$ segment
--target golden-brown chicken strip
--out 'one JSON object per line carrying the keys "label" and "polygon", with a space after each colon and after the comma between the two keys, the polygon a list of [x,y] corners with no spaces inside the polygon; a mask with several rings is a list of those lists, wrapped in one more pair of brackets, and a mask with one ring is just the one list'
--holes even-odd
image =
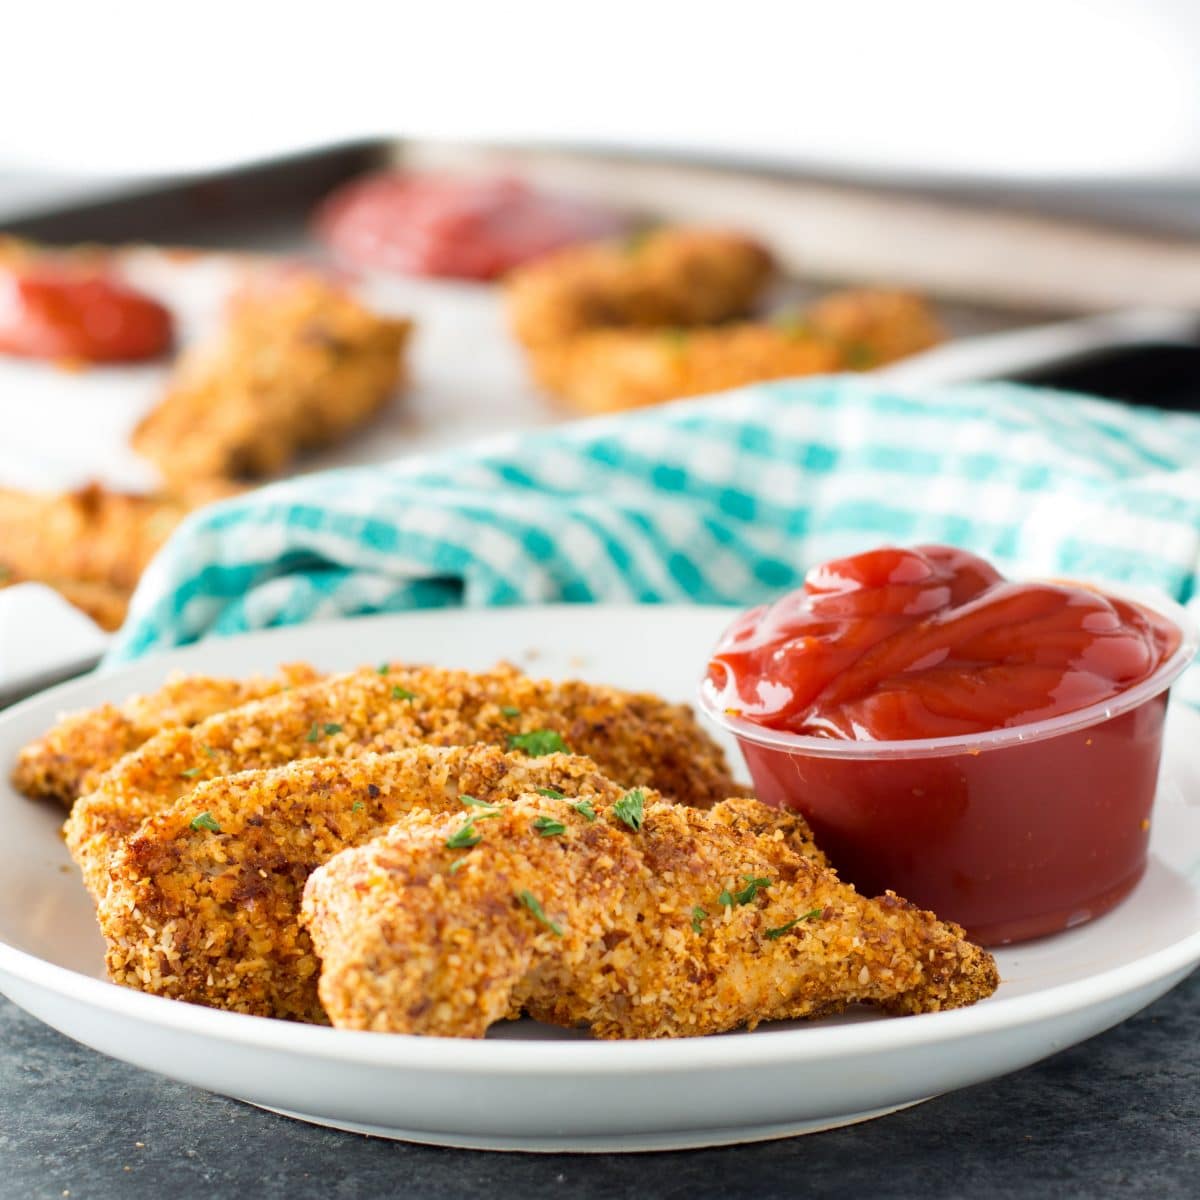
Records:
{"label": "golden-brown chicken strip", "polygon": [[12,777],[14,787],[31,798],[54,800],[68,808],[107,768],[166,728],[195,725],[211,716],[290,687],[304,686],[320,679],[319,673],[305,664],[285,664],[277,677],[254,677],[244,680],[177,674],[155,692],[134,696],[120,705],[108,704],[65,716],[41,738],[21,749]]}
{"label": "golden-brown chicken strip", "polygon": [[140,495],[118,492],[93,484],[72,492],[38,494],[0,488],[0,587],[21,582],[41,582],[53,587],[107,629],[115,629],[122,623],[130,596],[144,568],[184,516],[196,506],[230,493],[228,488],[198,488],[173,497]]}
{"label": "golden-brown chicken strip", "polygon": [[[818,860],[795,851],[783,836],[755,833],[708,812],[663,804],[633,792],[589,819],[535,794],[507,803],[466,853],[451,845],[452,821],[402,821],[373,843],[339,854],[309,878],[301,915],[322,963],[318,994],[333,1024],[346,1028],[475,1038],[519,1007],[540,1020],[566,1026],[586,1025],[601,1038],[695,1036],[781,1019],[824,1015],[861,1001],[894,1013],[928,1012],[971,1004],[995,991],[999,978],[991,955],[965,940],[962,930],[889,894],[872,901],[860,896]],[[729,801],[744,813],[758,801]]]}
{"label": "golden-brown chicken strip", "polygon": [[605,242],[573,247],[549,255],[511,273],[506,282],[506,300],[510,321],[518,340],[532,349],[599,328],[705,325],[741,317],[751,310],[775,272],[772,261],[764,247],[744,235],[718,230],[690,228],[665,228],[620,242]]}
{"label": "golden-brown chicken strip", "polygon": [[300,451],[336,442],[367,420],[391,398],[403,378],[402,356],[412,324],[372,313],[343,289],[309,273],[297,273],[263,286],[239,299],[219,339],[185,353],[163,401],[141,421],[132,438],[135,449],[155,462],[171,484],[214,478],[247,479],[278,474]]}
{"label": "golden-brown chicken strip", "polygon": [[277,766],[301,758],[352,756],[425,744],[459,746],[481,742],[538,755],[564,749],[591,756],[605,773],[629,786],[648,785],[681,802],[706,805],[737,791],[720,748],[701,730],[688,706],[670,704],[657,697],[573,681],[555,682],[531,679],[508,665],[481,674],[433,667],[392,667],[385,673],[368,668],[291,690],[217,715],[193,727],[166,729],[114,765],[75,805],[65,827],[67,844],[95,898],[107,890],[110,858],[146,817],[160,811],[204,780],[245,770]]}
{"label": "golden-brown chicken strip", "polygon": [[[250,772],[208,781],[145,822],[113,860],[110,885],[98,908],[110,975],[116,982],[166,996],[254,1014],[315,1021],[324,1019],[316,994],[316,957],[299,921],[301,892],[310,871],[344,848],[362,844],[414,811],[455,816],[454,840],[466,850],[496,818],[502,804],[540,788],[547,809],[562,814],[596,810],[619,800],[626,789],[604,777],[587,758],[555,754],[534,758],[488,746],[445,748],[423,746],[400,752],[347,759],[309,759],[271,770]],[[811,847],[806,826],[795,831]]]}
{"label": "golden-brown chicken strip", "polygon": [[772,322],[745,322],[697,329],[598,329],[537,348],[530,355],[531,369],[540,384],[579,411],[590,413],[618,411],[696,395],[711,393],[766,380],[873,368],[928,348],[940,341],[941,333],[927,306],[918,297],[896,292],[857,291],[834,294],[800,314]]}

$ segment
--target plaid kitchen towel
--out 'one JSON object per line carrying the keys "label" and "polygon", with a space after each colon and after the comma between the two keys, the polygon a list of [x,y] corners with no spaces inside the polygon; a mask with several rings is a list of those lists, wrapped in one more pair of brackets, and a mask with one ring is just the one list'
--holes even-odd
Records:
{"label": "plaid kitchen towel", "polygon": [[884,543],[946,542],[969,548],[1011,572],[1152,585],[1186,605],[1197,595],[1200,566],[1200,416],[1164,413],[1016,385],[975,385],[923,393],[858,376],[763,384],[718,396],[492,440],[450,452],[289,480],[200,511],[182,525],[147,572],[106,661],[111,664],[200,638],[327,617],[453,605],[478,606],[563,602],[687,602],[750,605],[796,587],[810,564]]}

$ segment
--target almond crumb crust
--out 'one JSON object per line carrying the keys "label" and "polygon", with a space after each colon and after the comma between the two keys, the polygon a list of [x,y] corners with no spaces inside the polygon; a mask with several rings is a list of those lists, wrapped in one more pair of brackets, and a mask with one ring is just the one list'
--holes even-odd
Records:
{"label": "almond crumb crust", "polygon": [[[298,919],[302,890],[310,872],[342,849],[364,843],[404,816],[416,822],[452,815],[455,831],[468,827],[467,840],[496,820],[492,809],[540,786],[599,807],[617,801],[625,790],[609,780],[586,758],[557,754],[533,758],[487,746],[447,749],[422,746],[394,753],[338,759],[306,759],[281,768],[237,774],[208,781],[145,822],[116,855],[97,915],[107,942],[106,963],[112,980],[148,992],[247,1013],[312,1021],[325,1020],[316,992],[317,959]],[[546,801],[548,808],[570,812],[567,800]]]}
{"label": "almond crumb crust", "polygon": [[655,696],[582,683],[533,680],[507,664],[483,673],[394,665],[385,674],[369,667],[280,693],[212,717],[194,727],[166,729],[114,765],[76,803],[65,826],[67,844],[96,900],[108,890],[111,860],[144,819],[169,806],[204,781],[243,771],[279,766],[298,759],[384,753],[417,745],[461,746],[481,743],[507,748],[511,736],[549,730],[558,733],[569,750],[591,756],[606,774],[628,786],[649,786],[680,802],[707,806],[736,791],[720,748],[702,731],[688,706],[670,704]]}
{"label": "almond crumb crust", "polygon": [[[492,1023],[520,1009],[549,1024],[587,1027],[599,1038],[700,1036],[773,1020],[828,1015],[860,1001],[899,1014],[936,1011],[974,1003],[995,991],[999,979],[992,955],[966,941],[962,930],[890,894],[867,900],[785,835],[778,814],[755,816],[764,807],[755,800],[731,800],[707,812],[647,799],[644,824],[635,832],[606,807],[593,823],[537,795],[526,794],[505,807],[453,872],[459,854],[445,846],[453,823],[409,818],[366,846],[341,852],[311,876],[305,891],[302,918],[322,962],[319,995],[332,1022],[341,1028],[480,1038]],[[566,827],[561,836],[541,837],[535,822],[550,812]]]}
{"label": "almond crumb crust", "polygon": [[294,686],[303,686],[319,679],[319,674],[306,664],[285,664],[277,677],[254,677],[244,680],[178,674],[155,692],[135,696],[119,705],[107,704],[86,711],[65,716],[41,738],[21,749],[12,777],[14,787],[31,798],[53,800],[68,808],[109,767],[165,728],[195,725],[213,715]]}
{"label": "almond crumb crust", "polygon": [[263,285],[238,299],[220,336],[183,354],[164,399],[140,422],[132,437],[134,449],[154,462],[173,486],[209,479],[250,479],[279,474],[300,451],[337,442],[371,418],[393,395],[404,378],[403,355],[411,333],[411,322],[373,314],[344,289],[311,273],[297,273]]}

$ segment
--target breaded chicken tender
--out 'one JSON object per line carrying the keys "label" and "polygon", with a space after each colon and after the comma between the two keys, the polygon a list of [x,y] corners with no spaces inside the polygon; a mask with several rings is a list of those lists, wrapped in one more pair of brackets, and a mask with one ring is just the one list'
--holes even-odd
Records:
{"label": "breaded chicken tender", "polygon": [[681,802],[707,806],[739,789],[732,782],[721,749],[701,730],[688,706],[670,704],[657,697],[574,681],[535,681],[508,665],[481,674],[431,667],[360,670],[289,691],[216,715],[191,728],[168,728],[116,763],[75,805],[65,827],[67,843],[93,896],[100,899],[108,888],[110,859],[145,818],[162,810],[203,781],[249,769],[268,768],[303,758],[338,757],[396,750],[419,744],[459,746],[480,742],[537,755],[563,749],[591,756],[605,773],[630,786],[648,785]]}
{"label": "breaded chicken tender", "polygon": [[873,901],[860,896],[817,859],[795,851],[777,823],[770,832],[754,832],[756,800],[734,800],[735,819],[724,819],[724,803],[706,813],[634,795],[597,810],[596,820],[537,794],[528,794],[501,808],[468,851],[452,846],[454,821],[402,820],[376,841],[338,854],[309,878],[301,916],[321,960],[319,995],[331,1022],[341,1028],[480,1038],[492,1024],[519,1010],[554,1025],[586,1026],[600,1038],[697,1036],[775,1020],[831,1014],[859,1001],[899,1014],[935,1011],[973,1003],[993,993],[999,980],[992,956],[965,940],[963,932],[889,893]]}
{"label": "breaded chicken tender", "polygon": [[530,349],[556,343],[586,331],[607,327],[639,328],[712,324],[743,316],[754,306],[775,271],[771,257],[761,245],[744,235],[718,230],[691,228],[665,228],[620,242],[602,242],[565,249],[511,272],[506,283],[506,299],[511,325],[518,339]]}
{"label": "breaded chicken tender", "polygon": [[31,798],[54,800],[68,808],[106,769],[166,728],[195,725],[211,716],[290,687],[306,685],[320,679],[319,673],[305,664],[285,664],[277,677],[254,677],[244,680],[178,674],[155,692],[135,696],[119,705],[108,704],[65,716],[41,738],[20,750],[12,777],[13,786]]}
{"label": "breaded chicken tender", "polygon": [[940,341],[941,333],[927,306],[918,297],[898,292],[855,291],[833,294],[803,313],[771,322],[743,322],[696,329],[597,329],[536,348],[530,355],[530,366],[539,384],[581,412],[594,413],[618,411],[724,390],[766,380],[873,368],[928,348]]}
{"label": "breaded chicken tender", "polygon": [[56,589],[105,629],[116,629],[123,621],[130,597],[144,568],[182,519],[196,506],[229,494],[229,487],[198,487],[172,497],[128,494],[92,484],[72,492],[38,494],[0,488],[0,586],[38,581]]}
{"label": "breaded chicken tender", "polygon": [[172,484],[214,478],[249,479],[277,474],[301,451],[337,442],[366,421],[390,399],[403,379],[402,355],[411,330],[411,322],[380,316],[367,309],[343,289],[307,272],[288,276],[241,298],[218,340],[186,352],[164,399],[145,417],[133,435],[133,447],[154,462]]}
{"label": "breaded chicken tender", "polygon": [[108,944],[107,965],[113,981],[161,995],[249,1013],[313,1021],[325,1020],[316,993],[317,959],[299,921],[301,892],[310,871],[344,848],[362,844],[412,813],[455,816],[454,839],[466,849],[496,818],[500,805],[540,788],[548,809],[575,814],[577,805],[601,808],[619,800],[626,789],[604,777],[591,760],[556,753],[536,758],[487,746],[449,749],[423,746],[384,755],[367,754],[353,759],[308,759],[271,770],[248,772],[208,781],[145,822],[114,859],[109,887],[97,911]]}

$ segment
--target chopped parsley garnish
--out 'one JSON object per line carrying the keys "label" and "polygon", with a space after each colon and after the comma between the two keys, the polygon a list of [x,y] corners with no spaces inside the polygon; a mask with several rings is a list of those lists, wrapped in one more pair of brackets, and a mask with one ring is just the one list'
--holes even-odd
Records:
{"label": "chopped parsley garnish", "polygon": [[519,893],[518,898],[523,906],[530,911],[537,921],[548,929],[556,936],[560,937],[564,934],[562,928],[546,916],[539,900],[529,890],[524,890]]}
{"label": "chopped parsley garnish", "polygon": [[558,836],[564,833],[566,828],[561,822],[549,817],[541,816],[534,820],[533,827],[542,837]]}
{"label": "chopped parsley garnish", "polygon": [[553,799],[566,799],[565,795],[553,787],[535,788],[536,793],[545,797]]}
{"label": "chopped parsley garnish", "polygon": [[772,320],[772,324],[785,336],[797,340],[812,334],[812,328],[806,321],[801,313],[792,310],[780,313]]}
{"label": "chopped parsley garnish", "polygon": [[416,694],[409,690],[395,684],[392,689],[391,695],[393,700],[403,700],[412,701],[416,699]]}
{"label": "chopped parsley garnish", "polygon": [[693,931],[697,934],[701,934],[703,921],[707,919],[709,915],[707,911],[698,906],[692,908],[691,923]]}
{"label": "chopped parsley garnish", "polygon": [[449,837],[445,843],[448,848],[455,849],[468,849],[478,844],[483,839],[477,831],[474,824],[475,818],[472,816],[466,820],[462,827]]}
{"label": "chopped parsley garnish", "polygon": [[772,881],[767,877],[743,876],[747,886],[735,894],[735,899],[738,905],[744,905],[750,903],[760,890],[766,890],[772,885]]}
{"label": "chopped parsley garnish", "polygon": [[718,897],[718,903],[723,907],[740,906],[750,903],[754,899],[758,892],[768,889],[773,882],[768,878],[748,875],[742,877],[747,884],[742,890],[731,894],[728,889],[723,890]]}
{"label": "chopped parsley garnish", "polygon": [[197,831],[201,829],[216,833],[222,832],[219,824],[208,811],[204,811],[192,819],[189,824],[191,829]]}
{"label": "chopped parsley garnish", "polygon": [[361,801],[355,801],[352,806],[351,811],[356,812],[362,811],[365,807],[364,803],[360,800]]}
{"label": "chopped parsley garnish", "polygon": [[623,246],[625,253],[632,256],[638,254],[645,245],[652,231],[648,228],[634,230],[624,239]]}
{"label": "chopped parsley garnish", "polygon": [[453,875],[467,862],[467,856],[463,856],[455,860],[450,866],[448,870],[448,874]]}
{"label": "chopped parsley garnish", "polygon": [[501,715],[507,718],[515,718],[521,716],[521,711],[518,707],[512,706],[501,706],[500,711]]}
{"label": "chopped parsley garnish", "polygon": [[325,735],[333,735],[342,731],[342,725],[335,723],[326,723],[322,726],[320,722],[314,722],[305,738],[308,743],[314,743],[318,741],[322,732],[322,727]]}
{"label": "chopped parsley garnish", "polygon": [[390,668],[390,664],[386,662],[379,664],[377,671],[380,676],[386,676],[389,672]]}
{"label": "chopped parsley garnish", "polygon": [[613,808],[614,814],[635,832],[639,832],[643,826],[644,818],[645,792],[637,787],[625,793]]}
{"label": "chopped parsley garnish", "polygon": [[572,804],[572,808],[589,822],[595,822],[597,815],[590,801],[585,799]]}
{"label": "chopped parsley garnish", "polygon": [[206,755],[211,758],[216,756],[216,753],[211,746],[205,745],[202,748]]}
{"label": "chopped parsley garnish", "polygon": [[184,770],[180,773],[182,777],[192,779],[201,773],[201,768],[198,766]]}
{"label": "chopped parsley garnish", "polygon": [[860,343],[854,343],[845,347],[845,360],[848,367],[857,370],[865,370],[876,364],[876,356],[872,348],[868,345]]}
{"label": "chopped parsley garnish", "polygon": [[823,913],[823,908],[816,908],[795,918],[781,926],[765,931],[764,936],[771,940],[777,939],[797,925],[802,922],[814,919]]}
{"label": "chopped parsley garnish", "polygon": [[495,818],[500,815],[498,805],[483,801],[466,794],[461,794],[459,799],[465,806],[478,808],[485,811],[472,815],[471,820]]}
{"label": "chopped parsley garnish", "polygon": [[557,752],[571,753],[559,733],[551,730],[542,729],[523,734],[509,734],[508,739],[508,750],[521,750],[532,757],[538,757]]}
{"label": "chopped parsley garnish", "polygon": [[466,806],[493,809],[498,806],[490,802],[480,800],[473,796],[468,794],[460,794],[459,798],[460,802]]}

